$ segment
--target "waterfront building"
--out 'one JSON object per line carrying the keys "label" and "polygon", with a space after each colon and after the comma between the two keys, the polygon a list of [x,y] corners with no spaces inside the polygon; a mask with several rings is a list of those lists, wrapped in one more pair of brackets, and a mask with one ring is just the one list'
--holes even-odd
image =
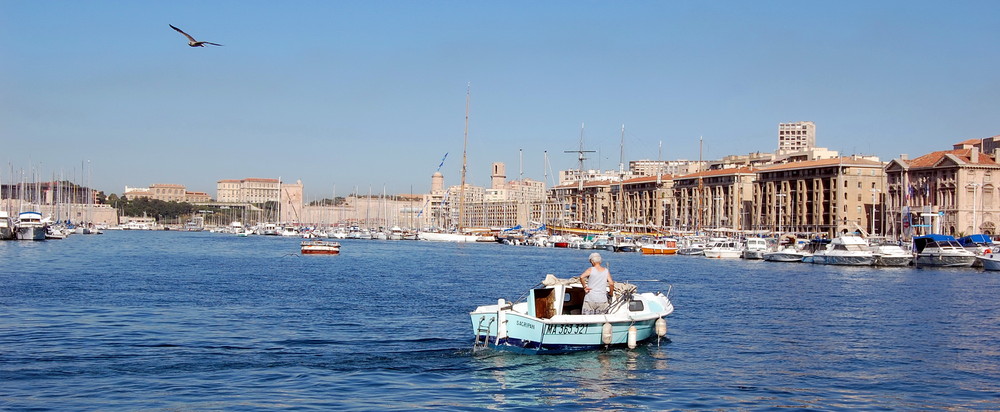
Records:
{"label": "waterfront building", "polygon": [[672,203],[671,188],[673,184],[672,175],[660,175],[656,176],[641,176],[623,180],[617,179],[600,180],[583,182],[581,190],[580,182],[563,184],[552,189],[553,204],[559,205],[556,213],[549,216],[551,222],[560,227],[594,230],[656,231],[665,230],[672,218]]}
{"label": "waterfront building", "polygon": [[983,146],[992,147],[993,138],[970,140],[956,144],[953,150],[937,151],[912,159],[904,155],[886,164],[889,223],[891,233],[907,238],[928,233],[940,233],[957,236],[983,233],[996,234],[1000,211],[996,178],[1000,179],[1000,167],[992,156],[980,152]]}
{"label": "waterfront building", "polygon": [[208,193],[203,192],[185,191],[185,202],[192,203],[207,203],[213,201]]}
{"label": "waterfront building", "polygon": [[697,232],[708,230],[723,232],[749,230],[748,214],[752,209],[752,190],[756,175],[754,167],[746,167],[707,170],[683,176],[674,177],[672,188],[673,199],[671,216],[673,229],[682,231]]}
{"label": "waterfront building", "polygon": [[170,202],[183,202],[185,199],[185,194],[186,190],[185,186],[177,184],[154,184],[149,186],[149,191],[152,199],[160,200]]}
{"label": "waterfront building", "polygon": [[778,154],[783,154],[805,150],[815,147],[816,143],[816,126],[814,122],[808,121],[800,121],[802,122],[779,123],[778,128]]}
{"label": "waterfront building", "polygon": [[217,193],[216,198],[219,203],[248,203],[257,204],[272,201],[278,201],[280,192],[280,183],[278,179],[262,178],[247,178],[236,180],[232,179],[220,180],[217,183]]}
{"label": "waterfront building", "polygon": [[665,231],[673,219],[672,213],[674,209],[673,184],[673,175],[654,175],[652,176],[642,176],[624,181],[622,185],[623,199],[623,211],[625,224],[633,229],[647,231]]}
{"label": "waterfront building", "polygon": [[553,197],[563,204],[566,212],[560,219],[559,226],[587,229],[604,229],[613,221],[612,212],[612,205],[611,186],[618,182],[608,179],[577,182],[571,181],[553,188]]}
{"label": "waterfront building", "polygon": [[845,232],[884,233],[884,208],[876,209],[886,190],[886,177],[882,162],[858,156],[852,156],[781,164],[758,168],[753,188],[751,219],[751,229],[778,232],[822,234],[833,237]]}
{"label": "waterfront building", "polygon": [[125,186],[123,196],[129,199],[133,199],[144,198],[170,202],[204,203],[211,202],[211,198],[207,193],[187,191],[185,185],[173,184],[153,184],[148,187],[133,187]]}

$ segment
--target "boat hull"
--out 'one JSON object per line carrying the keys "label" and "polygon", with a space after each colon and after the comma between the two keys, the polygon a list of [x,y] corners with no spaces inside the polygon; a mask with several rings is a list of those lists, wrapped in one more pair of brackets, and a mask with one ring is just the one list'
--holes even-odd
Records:
{"label": "boat hull", "polygon": [[418,233],[418,240],[446,242],[475,242],[478,240],[478,236],[447,233],[423,232]]}
{"label": "boat hull", "polygon": [[1000,256],[991,253],[981,256],[980,255],[977,259],[982,263],[984,270],[991,271],[1000,271]]}
{"label": "boat hull", "polygon": [[971,267],[976,260],[976,256],[972,255],[951,255],[943,254],[921,253],[916,257],[915,262],[916,266],[937,267]]}
{"label": "boat hull", "polygon": [[340,244],[337,242],[313,241],[307,241],[301,243],[301,254],[306,255],[335,255],[340,253]]}
{"label": "boat hull", "polygon": [[[498,339],[495,332],[488,335],[477,335],[477,339],[489,342],[489,348],[528,354],[557,354],[627,346],[628,340],[628,330],[631,325],[636,327],[636,343],[646,342],[656,337],[655,328],[656,319],[634,322],[622,322],[612,323],[612,336],[611,343],[606,345],[602,342],[603,322],[577,323],[546,323],[526,316],[508,315],[508,336]],[[489,322],[491,316],[497,316],[493,314],[473,314],[472,318],[474,325],[484,319]]]}
{"label": "boat hull", "polygon": [[814,254],[810,263],[819,264],[849,266],[870,266],[874,264],[875,258],[873,255],[859,255],[855,256],[851,255],[830,255]]}
{"label": "boat hull", "polygon": [[802,262],[805,255],[797,253],[774,252],[772,253],[764,253],[763,259],[767,261],[780,262]]}
{"label": "boat hull", "polygon": [[913,258],[910,256],[877,256],[875,260],[875,266],[908,266],[912,262]]}
{"label": "boat hull", "polygon": [[744,250],[742,254],[742,259],[755,260],[760,260],[764,258],[765,251],[761,250]]}
{"label": "boat hull", "polygon": [[23,240],[38,241],[45,240],[47,231],[44,227],[38,226],[22,226],[17,228],[16,235],[16,240]]}
{"label": "boat hull", "polygon": [[678,248],[668,248],[646,247],[641,247],[642,254],[647,255],[673,255],[677,254]]}
{"label": "boat hull", "polygon": [[707,258],[728,258],[735,259],[741,257],[742,251],[738,250],[715,250],[709,249],[704,251],[704,256]]}

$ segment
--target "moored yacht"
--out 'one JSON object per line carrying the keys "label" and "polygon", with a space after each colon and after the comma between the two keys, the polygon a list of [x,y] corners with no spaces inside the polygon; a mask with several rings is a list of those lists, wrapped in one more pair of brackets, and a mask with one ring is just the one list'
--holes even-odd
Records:
{"label": "moored yacht", "polygon": [[745,259],[763,259],[768,247],[767,240],[762,238],[750,237],[745,240],[742,256]]}
{"label": "moored yacht", "polygon": [[853,235],[843,235],[834,239],[827,245],[826,249],[815,252],[812,257],[811,262],[818,264],[858,266],[868,266],[874,264],[875,257],[866,240],[859,236]]}
{"label": "moored yacht", "polygon": [[897,244],[887,242],[883,239],[870,239],[871,249],[876,258],[874,264],[877,266],[907,266],[912,263],[913,259],[912,251]]}
{"label": "moored yacht", "polygon": [[915,262],[916,266],[943,267],[971,267],[976,260],[976,254],[963,248],[953,236],[934,234],[913,238],[913,245],[916,252]]}
{"label": "moored yacht", "polygon": [[6,211],[0,211],[0,240],[9,240],[14,239],[15,235],[15,230],[13,221],[10,217]]}
{"label": "moored yacht", "polygon": [[724,239],[722,240],[717,240],[709,245],[704,251],[704,256],[708,258],[741,258],[743,247],[740,242],[732,239]]}
{"label": "moored yacht", "polygon": [[793,245],[787,245],[783,247],[772,251],[768,251],[763,254],[763,259],[767,261],[782,262],[802,262],[804,258],[813,256],[812,254],[806,251],[798,249]]}
{"label": "moored yacht", "polygon": [[684,238],[679,246],[677,254],[682,255],[703,255],[707,246],[703,238],[699,238],[687,237],[689,238]]}
{"label": "moored yacht", "polygon": [[29,211],[19,213],[19,217],[16,226],[16,238],[19,240],[45,240],[47,232],[46,226],[42,221],[42,216],[40,212]]}
{"label": "moored yacht", "polygon": [[665,255],[672,255],[677,253],[678,249],[676,239],[672,238],[659,238],[652,241],[651,243],[643,244],[641,248],[642,254]]}

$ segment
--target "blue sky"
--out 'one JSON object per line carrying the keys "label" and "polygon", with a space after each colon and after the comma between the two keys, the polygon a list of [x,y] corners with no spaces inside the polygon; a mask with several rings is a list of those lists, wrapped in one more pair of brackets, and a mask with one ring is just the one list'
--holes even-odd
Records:
{"label": "blue sky", "polygon": [[[467,85],[471,84],[468,181],[486,186],[492,161],[505,161],[510,179],[519,177],[519,153],[523,153],[524,176],[542,181],[545,150],[553,171],[577,167],[574,154],[583,124],[586,149],[598,150],[587,167],[618,168],[620,127],[625,124],[625,159],[657,159],[661,140],[663,159],[698,159],[698,138],[703,135],[705,159],[776,149],[777,123],[806,120],[817,122],[817,145],[847,153],[875,154],[887,160],[904,153],[914,156],[948,148],[956,141],[1000,135],[1000,1],[710,1],[522,1],[489,2],[467,1],[0,1],[0,161],[0,180],[20,179],[19,169],[78,176],[81,162],[90,161],[93,187],[119,195],[125,187],[172,182],[215,195],[216,180],[264,176],[304,182],[308,198],[358,191],[425,192],[443,154],[450,153],[442,169],[448,185],[459,183]],[[225,47],[191,48],[168,24]]]}

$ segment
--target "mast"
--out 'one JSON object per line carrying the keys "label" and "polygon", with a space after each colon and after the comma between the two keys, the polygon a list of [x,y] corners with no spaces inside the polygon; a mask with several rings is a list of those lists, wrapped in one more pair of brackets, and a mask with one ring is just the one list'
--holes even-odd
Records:
{"label": "mast", "polygon": [[584,160],[586,160],[585,153],[593,153],[593,150],[584,150],[584,133],[585,127],[584,123],[581,123],[580,137],[579,142],[579,149],[575,151],[565,151],[565,153],[578,153],[578,189],[576,199],[576,210],[577,218],[581,225],[583,225],[583,202],[584,174]]}
{"label": "mast", "polygon": [[618,201],[618,220],[621,225],[624,232],[626,224],[623,207],[623,202],[624,192],[623,183],[625,174],[624,171],[624,137],[625,125],[622,123],[620,142],[620,151],[619,174],[619,187],[617,199]]}
{"label": "mast", "polygon": [[[543,152],[543,189],[548,180],[548,172],[547,168],[548,164],[547,150]],[[541,210],[541,216],[540,220],[544,226],[546,223],[546,205],[548,201],[548,196],[549,195],[545,194],[542,201]]]}
{"label": "mast", "polygon": [[523,149],[519,148],[519,180],[523,180]]}
{"label": "mast", "polygon": [[459,193],[460,197],[459,202],[459,218],[457,228],[460,234],[464,220],[464,211],[466,175],[467,167],[467,150],[469,121],[469,111],[471,95],[471,82],[467,86],[467,93],[465,119],[464,137],[463,158],[461,172],[461,184]]}
{"label": "mast", "polygon": [[703,217],[703,209],[701,204],[703,193],[703,177],[701,173],[703,172],[703,137],[699,137],[699,161],[698,168],[699,170],[697,194],[697,217],[695,227],[695,231],[696,233],[700,232],[700,227]]}

